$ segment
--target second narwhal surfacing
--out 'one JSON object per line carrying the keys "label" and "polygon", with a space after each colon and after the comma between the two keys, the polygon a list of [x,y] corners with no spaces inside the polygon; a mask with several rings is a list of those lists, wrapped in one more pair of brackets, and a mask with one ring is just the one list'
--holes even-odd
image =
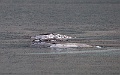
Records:
{"label": "second narwhal surfacing", "polygon": [[38,45],[37,46],[41,47],[45,47],[58,48],[80,48],[78,47],[83,48],[92,48],[90,47],[102,48],[99,46],[94,46],[82,43],[68,43],[67,41],[71,39],[75,39],[75,38],[65,35],[58,34],[54,33],[51,33],[47,34],[41,34],[37,36],[31,37],[33,39],[32,42],[33,47],[34,46]]}

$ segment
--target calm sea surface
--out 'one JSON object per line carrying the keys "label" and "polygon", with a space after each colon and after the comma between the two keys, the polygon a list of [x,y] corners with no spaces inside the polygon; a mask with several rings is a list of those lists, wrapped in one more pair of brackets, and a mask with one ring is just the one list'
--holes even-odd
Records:
{"label": "calm sea surface", "polygon": [[[120,75],[120,0],[0,0],[0,75]],[[99,45],[103,47],[104,48],[99,49],[95,48],[66,48],[62,49],[56,48],[46,48],[32,47],[31,45],[31,41],[30,37],[33,36],[41,34],[42,33],[58,33],[67,35],[78,38],[78,40],[74,40],[73,42],[90,44],[91,45]]]}

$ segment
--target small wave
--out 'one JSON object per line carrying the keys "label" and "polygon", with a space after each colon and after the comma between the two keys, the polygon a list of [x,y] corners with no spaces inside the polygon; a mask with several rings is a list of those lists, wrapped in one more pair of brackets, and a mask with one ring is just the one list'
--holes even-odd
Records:
{"label": "small wave", "polygon": [[24,55],[46,55],[59,54],[73,54],[82,53],[80,54],[87,53],[96,53],[105,52],[116,51],[120,51],[120,49],[108,49],[104,50],[91,50],[79,51],[72,51],[60,52],[55,52],[43,53],[27,53]]}

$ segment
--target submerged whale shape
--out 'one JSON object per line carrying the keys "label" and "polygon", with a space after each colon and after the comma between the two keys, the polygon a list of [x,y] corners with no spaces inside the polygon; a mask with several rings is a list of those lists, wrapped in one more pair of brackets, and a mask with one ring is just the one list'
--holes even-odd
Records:
{"label": "submerged whale shape", "polygon": [[32,46],[43,47],[57,48],[94,48],[92,47],[99,48],[103,48],[100,46],[94,46],[86,44],[80,43],[62,43],[56,44],[58,43],[55,44],[43,42],[39,43],[33,43]]}
{"label": "submerged whale shape", "polygon": [[51,46],[49,47],[54,48],[94,48],[92,47],[99,48],[103,48],[100,46],[94,46],[86,44],[78,43],[64,43],[62,44],[51,44]]}
{"label": "submerged whale shape", "polygon": [[65,43],[61,44],[54,44],[49,47],[61,48],[62,48],[75,47],[93,47],[93,46],[85,44],[75,43]]}

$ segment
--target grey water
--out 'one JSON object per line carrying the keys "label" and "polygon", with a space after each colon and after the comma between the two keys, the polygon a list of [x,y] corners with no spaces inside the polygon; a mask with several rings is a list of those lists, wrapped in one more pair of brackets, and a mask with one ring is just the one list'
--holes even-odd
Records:
{"label": "grey water", "polygon": [[[120,75],[120,13],[120,1],[118,0],[0,0],[0,75],[55,75]],[[102,47],[101,49],[95,48],[50,48],[32,47],[31,44],[31,38],[29,37],[41,34],[42,33],[58,33],[78,38],[75,40],[69,41],[71,44],[71,42],[78,43],[84,43],[92,45],[97,45]]]}

